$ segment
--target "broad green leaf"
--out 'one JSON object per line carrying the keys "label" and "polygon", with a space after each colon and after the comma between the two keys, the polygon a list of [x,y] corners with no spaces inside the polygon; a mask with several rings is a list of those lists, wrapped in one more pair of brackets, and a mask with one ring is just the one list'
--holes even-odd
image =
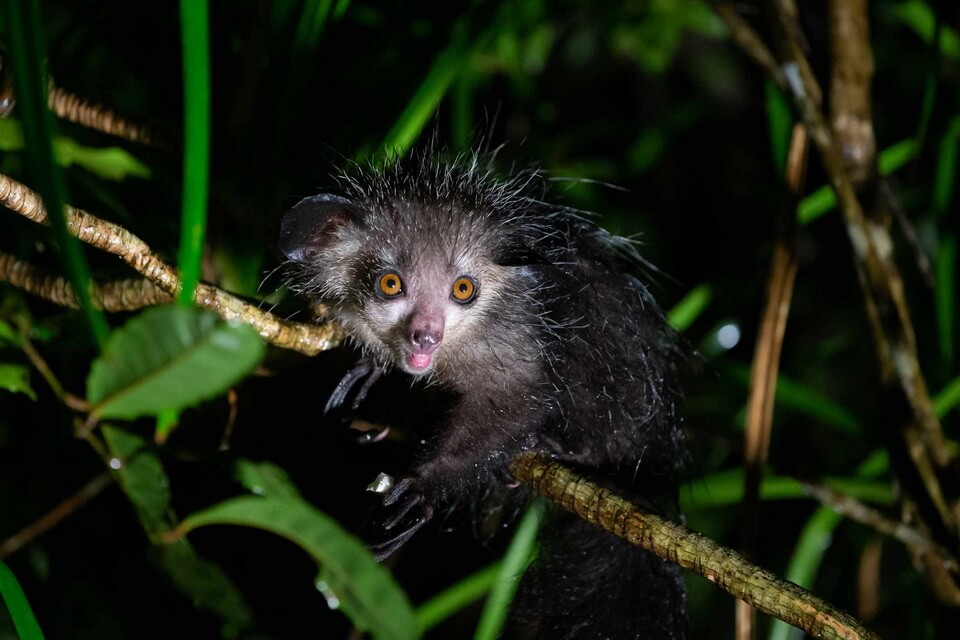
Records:
{"label": "broad green leaf", "polygon": [[417,637],[415,620],[408,600],[386,569],[377,563],[363,544],[340,527],[335,521],[302,500],[288,497],[264,497],[246,496],[225,501],[192,515],[182,522],[177,531],[184,534],[199,527],[222,524],[254,527],[277,534],[300,546],[323,566],[322,584],[318,584],[330,605],[341,608],[358,628],[370,632],[373,637],[388,640],[411,639]]}
{"label": "broad green leaf", "polygon": [[0,594],[12,619],[15,628],[21,640],[43,640],[44,636],[30,605],[18,581],[13,573],[5,563],[0,560]]}
{"label": "broad green leaf", "polygon": [[121,487],[135,507],[145,530],[151,538],[155,539],[158,533],[169,529],[172,523],[169,508],[170,495],[168,478],[160,460],[145,438],[126,430],[109,425],[104,425],[103,430],[105,442],[114,460],[110,465],[115,467],[117,479]]}
{"label": "broad green leaf", "polygon": [[0,364],[0,388],[13,393],[21,393],[36,401],[37,397],[30,384],[30,373],[28,368],[22,365],[12,364]]}
{"label": "broad green leaf", "polygon": [[87,381],[88,400],[94,407],[94,413],[100,417],[130,419],[147,415],[156,415],[166,409],[181,409],[218,395],[249,372],[262,358],[265,346],[252,328],[246,326],[224,323],[211,313],[192,308],[165,306],[147,310],[113,333],[102,354],[94,363]]}
{"label": "broad green leaf", "polygon": [[241,459],[236,462],[235,472],[238,480],[243,486],[256,495],[268,497],[287,498],[301,498],[300,493],[285,470],[269,462],[257,462]]}
{"label": "broad green leaf", "polygon": [[191,597],[196,606],[212,612],[223,621],[222,637],[233,638],[240,636],[242,631],[251,627],[253,620],[248,606],[240,592],[227,575],[217,564],[198,555],[193,547],[185,539],[175,543],[162,546],[161,561],[165,570],[177,588],[183,593]]}

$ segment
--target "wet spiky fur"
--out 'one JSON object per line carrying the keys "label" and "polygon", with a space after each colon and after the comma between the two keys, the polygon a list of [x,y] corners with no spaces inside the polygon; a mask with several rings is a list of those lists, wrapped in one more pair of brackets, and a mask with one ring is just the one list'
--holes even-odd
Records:
{"label": "wet spiky fur", "polygon": [[[633,242],[609,234],[575,211],[544,202],[544,180],[533,170],[506,178],[497,177],[483,156],[451,159],[429,152],[382,167],[353,167],[338,178],[346,214],[296,240],[311,251],[299,255],[291,272],[294,288],[327,304],[369,357],[386,366],[401,366],[396,345],[405,339],[404,315],[372,294],[376,274],[390,268],[402,274],[412,288],[446,286],[457,274],[470,273],[480,285],[476,300],[467,307],[450,306],[446,332],[427,377],[457,393],[458,403],[427,447],[413,473],[426,513],[505,481],[508,462],[520,451],[535,449],[575,465],[631,494],[664,506],[672,504],[685,447],[675,411],[675,341],[645,285],[638,278],[644,266]],[[521,587],[517,617],[544,638],[684,638],[684,593],[679,570],[596,529],[559,514],[546,527],[543,560],[530,570]]]}

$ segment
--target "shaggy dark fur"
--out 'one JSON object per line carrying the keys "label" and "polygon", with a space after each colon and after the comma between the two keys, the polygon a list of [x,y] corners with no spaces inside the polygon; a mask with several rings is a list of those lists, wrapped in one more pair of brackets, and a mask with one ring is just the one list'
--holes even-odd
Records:
{"label": "shaggy dark fur", "polygon": [[[280,247],[290,259],[293,287],[325,304],[350,331],[374,367],[399,367],[454,391],[459,399],[411,474],[386,496],[388,539],[375,548],[382,557],[391,554],[440,508],[506,481],[508,463],[518,452],[534,449],[571,463],[597,478],[670,509],[685,451],[675,407],[675,338],[641,280],[644,264],[633,243],[605,231],[574,211],[543,202],[543,181],[534,171],[501,180],[478,155],[451,161],[430,153],[381,168],[356,167],[339,177],[340,193],[304,199],[284,217]],[[679,570],[586,524],[559,515],[547,523],[540,560],[521,585],[517,617],[545,638],[684,638],[684,592]],[[426,316],[442,340],[423,371],[412,366],[414,336]],[[463,305],[451,297],[451,284],[464,275],[476,281],[477,297]],[[397,274],[403,281],[403,293],[387,299],[375,289],[383,273]]]}

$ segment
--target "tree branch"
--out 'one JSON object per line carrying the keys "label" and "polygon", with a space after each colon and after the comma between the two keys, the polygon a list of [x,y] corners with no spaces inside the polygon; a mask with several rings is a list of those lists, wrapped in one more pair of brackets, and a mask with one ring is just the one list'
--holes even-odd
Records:
{"label": "tree branch", "polygon": [[684,527],[658,516],[644,512],[611,491],[583,478],[568,468],[541,455],[529,452],[517,457],[511,465],[511,474],[566,510],[664,559],[690,569],[758,609],[800,628],[813,637],[831,639],[877,639],[876,635],[867,630],[854,617],[834,607],[800,587],[748,562],[738,553]]}
{"label": "tree branch", "polygon": [[[267,341],[274,345],[312,355],[337,346],[345,336],[343,329],[334,323],[314,325],[284,321],[230,294],[208,284],[199,284],[194,298],[197,305],[211,310],[227,320],[237,320],[250,325]],[[100,219],[84,211],[67,205],[66,210],[68,231],[85,243],[116,255],[164,292],[173,297],[179,292],[180,280],[175,269],[152,251],[145,242],[119,225]],[[0,173],[0,203],[17,213],[39,224],[48,224],[46,212],[37,193],[6,175]]]}
{"label": "tree branch", "polygon": [[[27,292],[61,306],[78,309],[79,305],[71,284],[68,280],[19,259],[12,255],[0,252],[0,281],[4,281]],[[91,300],[96,307],[109,312],[118,312],[131,311],[172,301],[172,297],[148,280],[137,278],[100,282],[94,283],[91,289]]]}

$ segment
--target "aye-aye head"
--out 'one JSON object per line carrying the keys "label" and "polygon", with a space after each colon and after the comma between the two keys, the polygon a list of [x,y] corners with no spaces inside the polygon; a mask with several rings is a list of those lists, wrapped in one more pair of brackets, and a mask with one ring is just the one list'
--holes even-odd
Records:
{"label": "aye-aye head", "polygon": [[338,319],[368,351],[411,374],[418,375],[468,367],[479,352],[491,353],[508,346],[503,310],[519,292],[528,289],[529,271],[509,263],[515,238],[508,230],[510,221],[470,207],[466,208],[447,202],[419,202],[409,199],[359,200],[324,194],[305,198],[283,216],[279,248],[295,266],[294,288],[329,305]]}

